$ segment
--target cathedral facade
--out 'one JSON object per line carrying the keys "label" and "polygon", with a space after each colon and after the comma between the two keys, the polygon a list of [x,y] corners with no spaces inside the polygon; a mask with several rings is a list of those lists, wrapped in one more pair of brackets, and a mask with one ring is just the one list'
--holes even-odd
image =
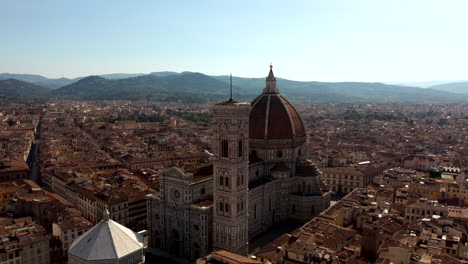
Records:
{"label": "cathedral facade", "polygon": [[298,112],[287,99],[282,96],[276,85],[276,79],[271,68],[261,95],[249,103],[237,102],[231,98],[227,101],[215,104],[212,109],[214,120],[212,124],[212,149],[214,157],[213,164],[184,172],[177,168],[172,168],[162,171],[160,175],[160,195],[147,195],[148,221],[148,229],[150,237],[150,247],[158,248],[189,259],[194,259],[207,254],[213,249],[223,249],[245,255],[248,253],[248,241],[270,228],[273,224],[289,220],[306,222],[330,206],[330,192],[321,179],[321,173],[316,166],[306,159],[306,134],[303,122]]}

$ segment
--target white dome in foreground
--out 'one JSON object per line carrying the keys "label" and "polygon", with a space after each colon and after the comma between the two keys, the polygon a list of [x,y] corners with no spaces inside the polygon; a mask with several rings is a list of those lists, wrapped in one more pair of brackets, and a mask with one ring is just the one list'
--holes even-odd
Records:
{"label": "white dome in foreground", "polygon": [[104,215],[104,219],[73,242],[68,252],[69,264],[88,263],[123,263],[128,264],[143,263],[144,259],[143,245],[143,237],[137,233],[114,221],[109,219],[109,213],[106,208]]}

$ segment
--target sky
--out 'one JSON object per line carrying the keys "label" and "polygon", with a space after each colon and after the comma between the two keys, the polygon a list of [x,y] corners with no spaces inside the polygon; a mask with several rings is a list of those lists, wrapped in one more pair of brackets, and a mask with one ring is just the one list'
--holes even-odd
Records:
{"label": "sky", "polygon": [[419,81],[468,79],[468,1],[442,0],[308,0],[302,1],[286,0],[185,0],[160,1],[156,0],[121,1],[117,0],[0,0],[0,72],[38,74],[51,78],[72,77],[111,73],[146,73],[160,71],[191,71],[214,75],[226,75],[232,72],[233,76],[252,77],[266,76],[271,62],[277,77],[306,81]]}

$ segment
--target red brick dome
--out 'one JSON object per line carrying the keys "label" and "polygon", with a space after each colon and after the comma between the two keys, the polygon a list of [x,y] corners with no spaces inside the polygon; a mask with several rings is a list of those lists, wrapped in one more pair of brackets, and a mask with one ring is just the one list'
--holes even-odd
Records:
{"label": "red brick dome", "polygon": [[266,80],[266,86],[262,94],[252,101],[251,105],[252,107],[249,117],[249,138],[253,139],[274,140],[292,140],[292,142],[305,142],[306,132],[301,117],[297,111],[288,100],[281,95],[276,87],[276,80],[271,69],[270,68],[270,73]]}

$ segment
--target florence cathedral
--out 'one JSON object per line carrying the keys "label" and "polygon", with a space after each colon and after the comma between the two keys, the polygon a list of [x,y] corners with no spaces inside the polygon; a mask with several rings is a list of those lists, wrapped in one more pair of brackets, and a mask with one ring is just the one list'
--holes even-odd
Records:
{"label": "florence cathedral", "polygon": [[329,207],[331,194],[321,178],[321,173],[317,167],[306,158],[306,132],[300,115],[291,103],[281,95],[271,66],[263,92],[250,103],[238,102],[231,98],[227,101],[214,104],[212,111],[214,118],[211,129],[213,160],[212,164],[189,170],[174,167],[160,171],[160,194],[147,195],[149,246],[192,260],[205,255],[215,249],[223,249],[247,256],[249,241],[267,230],[275,224],[287,221],[307,222]]}

